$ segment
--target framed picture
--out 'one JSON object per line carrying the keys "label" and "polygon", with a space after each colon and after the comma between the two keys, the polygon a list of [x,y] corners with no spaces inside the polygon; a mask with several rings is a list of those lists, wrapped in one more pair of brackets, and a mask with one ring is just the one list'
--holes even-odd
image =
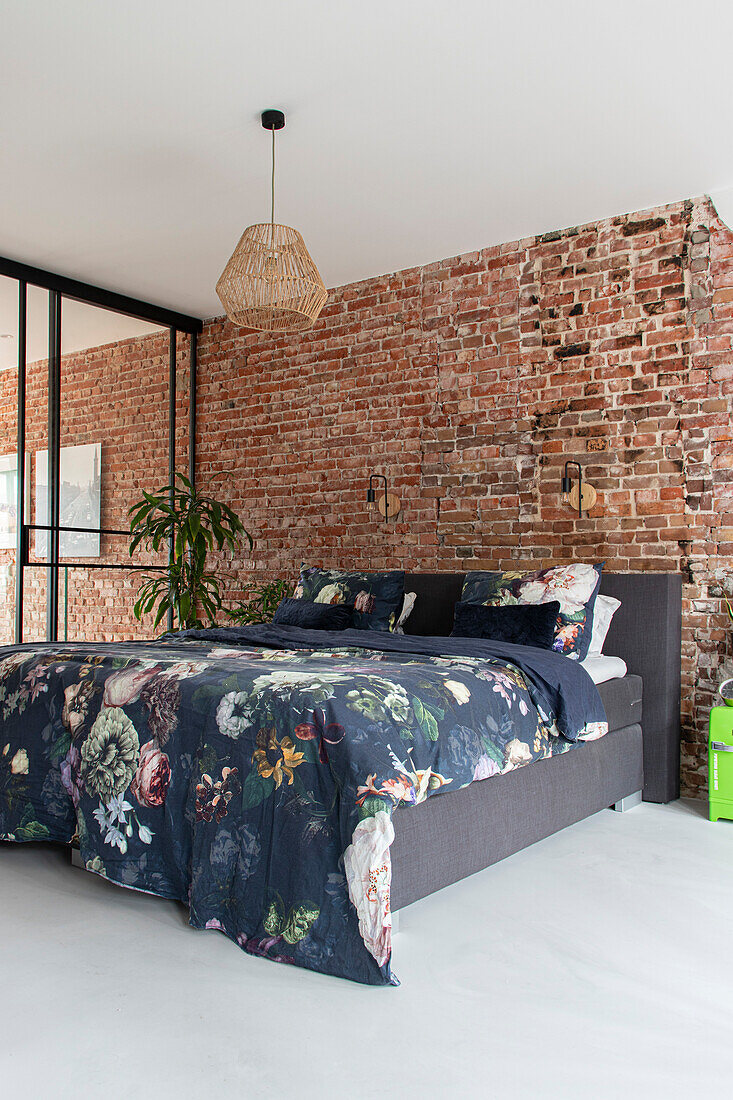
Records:
{"label": "framed picture", "polygon": [[[13,454],[0,456],[0,548],[7,549],[16,547],[17,531],[17,454]],[[29,480],[30,462],[30,454],[25,455],[25,523],[29,522],[30,510],[30,484]]]}
{"label": "framed picture", "polygon": [[[60,526],[95,529],[101,527],[101,443],[85,445],[62,447],[60,451]],[[99,557],[100,552],[100,535],[76,533],[61,531],[58,551],[61,558]],[[35,507],[36,523],[46,524],[50,523],[48,507],[48,451],[37,451],[36,455],[35,480],[36,496]],[[36,531],[35,554],[41,558],[47,557],[47,532]]]}

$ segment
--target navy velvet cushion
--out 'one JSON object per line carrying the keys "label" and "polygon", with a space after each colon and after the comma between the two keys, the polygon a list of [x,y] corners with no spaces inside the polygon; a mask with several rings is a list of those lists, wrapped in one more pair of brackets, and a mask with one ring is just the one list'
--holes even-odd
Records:
{"label": "navy velvet cushion", "polygon": [[553,601],[545,604],[529,605],[486,606],[460,602],[456,604],[452,637],[472,637],[498,641],[550,650],[553,646],[557,616],[560,608],[559,602]]}
{"label": "navy velvet cushion", "polygon": [[279,625],[294,626],[306,628],[338,631],[352,627],[353,606],[346,604],[324,604],[303,599],[285,598],[279,604],[272,622]]}

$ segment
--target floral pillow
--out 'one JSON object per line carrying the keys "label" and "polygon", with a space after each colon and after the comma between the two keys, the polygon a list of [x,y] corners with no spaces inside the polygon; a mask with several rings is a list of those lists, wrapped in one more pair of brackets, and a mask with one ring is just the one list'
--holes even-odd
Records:
{"label": "floral pillow", "polygon": [[470,572],[466,575],[461,598],[463,602],[491,606],[518,604],[539,604],[558,601],[560,606],[556,623],[553,649],[575,659],[582,660],[587,654],[591,638],[594,606],[600,582],[602,565],[574,564],[529,572]]}
{"label": "floral pillow", "polygon": [[376,631],[391,631],[395,628],[403,602],[404,592],[404,571],[392,571],[371,573],[336,570],[326,570],[314,567],[306,567],[303,563],[300,573],[300,579],[293,598],[310,600],[316,603],[335,604],[348,604],[353,606],[353,628]]}

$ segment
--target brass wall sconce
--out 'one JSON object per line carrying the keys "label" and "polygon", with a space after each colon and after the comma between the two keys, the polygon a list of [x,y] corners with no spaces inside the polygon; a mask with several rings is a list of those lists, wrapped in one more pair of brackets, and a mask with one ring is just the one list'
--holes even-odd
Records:
{"label": "brass wall sconce", "polygon": [[[367,493],[367,506],[371,509],[376,507],[386,522],[391,517],[396,517],[401,509],[401,501],[396,495],[389,492],[387,480],[384,475],[372,474],[369,479],[369,487]],[[374,481],[383,481],[383,491],[377,492],[374,487]]]}
{"label": "brass wall sconce", "polygon": [[[567,460],[565,464],[564,475],[561,481],[561,497],[562,503],[576,509],[580,518],[584,511],[588,511],[596,504],[597,494],[593,486],[582,478],[582,470],[580,464],[573,460]],[[574,485],[569,472],[569,466],[577,467],[577,481]]]}

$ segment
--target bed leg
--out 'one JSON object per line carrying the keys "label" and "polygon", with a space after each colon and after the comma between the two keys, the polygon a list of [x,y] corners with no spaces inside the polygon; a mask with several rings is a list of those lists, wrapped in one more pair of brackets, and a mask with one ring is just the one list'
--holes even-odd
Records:
{"label": "bed leg", "polygon": [[72,847],[71,850],[71,864],[78,869],[87,870],[78,848]]}
{"label": "bed leg", "polygon": [[642,791],[636,791],[613,804],[612,809],[619,812],[625,812],[640,804],[642,800]]}
{"label": "bed leg", "polygon": [[396,935],[400,930],[400,911],[393,911],[391,915],[392,919],[392,935]]}

